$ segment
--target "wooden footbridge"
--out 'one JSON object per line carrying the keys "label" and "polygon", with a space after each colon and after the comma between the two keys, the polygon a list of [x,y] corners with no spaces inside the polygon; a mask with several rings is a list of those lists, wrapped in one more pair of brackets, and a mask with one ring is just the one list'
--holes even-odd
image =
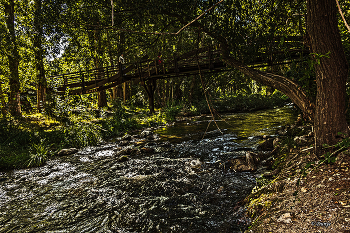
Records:
{"label": "wooden footbridge", "polygon": [[139,81],[143,81],[176,77],[194,75],[199,73],[199,69],[203,73],[221,72],[228,69],[221,59],[219,50],[213,50],[209,48],[203,48],[186,53],[179,56],[175,56],[171,59],[162,60],[160,63],[157,59],[149,59],[148,56],[143,57],[139,62],[133,63],[119,64],[116,66],[112,66],[65,74],[49,77],[48,79],[55,80],[56,83],[60,83],[58,87],[55,88],[57,94],[63,95],[67,91],[70,95],[91,93],[105,90],[131,80]]}
{"label": "wooden footbridge", "polygon": [[[135,63],[119,64],[116,66],[111,66],[71,73],[48,77],[48,79],[55,80],[55,83],[59,83],[55,89],[57,94],[64,95],[66,92],[71,95],[92,93],[105,90],[131,80],[144,82],[150,80],[162,79],[183,76],[195,75],[199,73],[210,73],[227,71],[231,69],[225,65],[220,56],[221,50],[214,50],[210,47],[205,47],[178,56],[174,54],[174,58],[162,60],[160,64],[157,59],[149,59],[148,56],[143,57],[140,61]],[[300,58],[300,51],[294,54],[294,58]],[[257,61],[253,64],[265,64],[266,67],[266,62],[261,61]],[[283,57],[281,61],[286,60]]]}

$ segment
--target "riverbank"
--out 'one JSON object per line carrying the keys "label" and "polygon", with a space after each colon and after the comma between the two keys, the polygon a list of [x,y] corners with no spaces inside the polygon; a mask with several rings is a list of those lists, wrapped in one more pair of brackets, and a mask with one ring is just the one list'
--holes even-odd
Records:
{"label": "riverbank", "polygon": [[253,191],[244,201],[247,208],[247,216],[252,219],[252,223],[246,233],[275,232],[288,232],[292,233],[313,232],[350,232],[350,150],[346,148],[348,142],[345,143],[344,151],[324,158],[319,159],[313,155],[312,140],[312,133],[308,132],[309,135],[289,137],[285,138],[284,144],[279,144],[279,153],[275,158],[275,170],[265,176],[270,179],[260,178],[260,188],[255,188]]}
{"label": "riverbank", "polygon": [[[128,133],[145,128],[163,126],[171,124],[179,119],[183,119],[189,116],[197,116],[203,114],[209,113],[208,107],[206,101],[201,101],[194,106],[169,106],[158,110],[157,114],[149,115],[148,110],[131,106],[126,106],[121,102],[115,101],[109,111],[105,110],[88,109],[81,106],[77,109],[72,106],[68,106],[43,114],[35,114],[25,115],[21,118],[4,117],[0,118],[0,170],[6,170],[17,169],[40,166],[44,164],[48,157],[57,154],[62,148],[82,148],[88,146],[94,146],[100,143],[105,142]],[[270,96],[260,95],[251,95],[247,96],[241,95],[215,100],[212,107],[218,112],[247,112],[276,107],[285,105],[290,100],[278,92]]]}

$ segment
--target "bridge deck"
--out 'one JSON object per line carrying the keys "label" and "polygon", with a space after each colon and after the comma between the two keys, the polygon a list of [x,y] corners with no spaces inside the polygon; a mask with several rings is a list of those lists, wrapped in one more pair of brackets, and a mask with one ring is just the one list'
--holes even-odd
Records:
{"label": "bridge deck", "polygon": [[[199,70],[204,73],[220,72],[229,70],[220,57],[220,50],[212,50],[208,47],[195,50],[170,59],[164,60],[159,64],[156,59],[153,60],[146,57],[141,58],[139,62],[135,63],[119,64],[113,67],[111,66],[78,72],[70,73],[50,77],[47,79],[55,80],[56,85],[54,88],[57,94],[65,94],[67,90],[69,95],[80,94],[85,94],[104,90],[121,84],[127,81],[134,80],[138,81],[142,80],[170,78],[174,77],[194,75],[199,73]],[[296,57],[300,56],[300,52],[303,53],[303,51],[296,52]],[[254,63],[256,64],[263,63],[262,61]]]}

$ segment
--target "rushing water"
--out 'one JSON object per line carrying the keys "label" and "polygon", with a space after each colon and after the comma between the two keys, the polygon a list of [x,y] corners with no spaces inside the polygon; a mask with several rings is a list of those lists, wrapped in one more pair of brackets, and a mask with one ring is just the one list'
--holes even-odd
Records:
{"label": "rushing water", "polygon": [[236,208],[236,203],[247,195],[255,185],[256,174],[247,172],[237,173],[225,171],[222,166],[225,160],[241,155],[246,150],[253,150],[263,134],[273,134],[278,126],[290,123],[294,120],[290,107],[261,112],[227,115],[218,123],[220,131],[211,123],[208,128],[209,118],[204,117],[186,122],[177,123],[173,127],[157,130],[158,135],[145,131],[143,137],[136,136],[121,139],[116,142],[95,147],[84,148],[74,155],[50,159],[45,166],[37,168],[17,170],[0,174],[0,232],[208,232],[241,232],[249,222],[242,214],[242,208]]}

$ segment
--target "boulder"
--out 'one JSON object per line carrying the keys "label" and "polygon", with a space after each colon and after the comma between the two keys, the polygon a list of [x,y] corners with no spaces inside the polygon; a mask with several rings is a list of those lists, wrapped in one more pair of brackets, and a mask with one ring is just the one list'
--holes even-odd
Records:
{"label": "boulder", "polygon": [[78,152],[78,149],[74,148],[70,148],[68,149],[64,149],[60,150],[57,154],[59,156],[65,156],[73,154]]}

